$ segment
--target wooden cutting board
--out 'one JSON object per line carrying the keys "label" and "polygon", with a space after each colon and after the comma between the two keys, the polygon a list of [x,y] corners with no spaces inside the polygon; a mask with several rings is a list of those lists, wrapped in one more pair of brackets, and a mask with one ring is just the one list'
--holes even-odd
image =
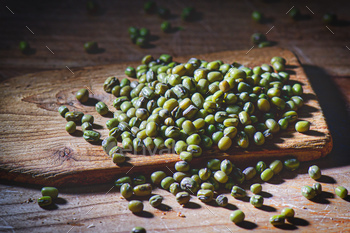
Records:
{"label": "wooden cutting board", "polygon": [[[90,144],[83,139],[80,130],[72,136],[67,133],[64,128],[66,121],[57,113],[57,108],[62,105],[68,105],[70,110],[76,110],[95,116],[96,129],[104,138],[109,134],[104,123],[110,118],[99,116],[96,111],[93,104],[84,105],[75,100],[75,91],[88,86],[93,92],[92,98],[106,102],[113,111],[112,103],[114,96],[104,92],[102,86],[107,76],[115,76],[121,79],[125,77],[124,71],[127,66],[136,66],[140,63],[125,63],[119,64],[72,69],[72,72],[67,69],[35,73],[9,79],[0,84],[0,91],[2,95],[0,105],[0,178],[36,184],[61,186],[111,182],[120,174],[132,173],[138,171],[149,172],[156,168],[166,171],[173,170],[173,164],[180,159],[176,154],[151,155],[129,155],[130,159],[126,165],[119,167],[112,162],[99,145]],[[291,72],[291,79],[303,83],[305,105],[298,111],[300,119],[311,121],[311,130],[305,134],[295,132],[293,124],[287,131],[280,133],[271,141],[266,143],[262,148],[252,146],[245,150],[237,148],[233,148],[224,153],[212,149],[190,163],[195,164],[212,157],[229,158],[235,163],[254,165],[253,162],[292,155],[303,161],[313,160],[327,155],[332,150],[332,139],[316,96],[298,60],[292,52],[278,48],[267,48],[265,49],[254,49],[250,51],[228,51],[209,54],[196,55],[195,57],[209,61],[220,59],[227,63],[238,62],[249,67],[268,63],[273,56],[281,56],[287,59],[288,68]],[[191,56],[174,58],[175,61],[186,62]]]}

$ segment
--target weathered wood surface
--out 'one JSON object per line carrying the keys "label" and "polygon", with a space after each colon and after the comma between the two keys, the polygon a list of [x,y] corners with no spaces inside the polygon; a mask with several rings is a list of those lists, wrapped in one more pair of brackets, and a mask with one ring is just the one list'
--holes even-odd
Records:
{"label": "weathered wood surface", "polygon": [[[0,167],[2,171],[3,177],[17,181],[41,184],[61,185],[98,183],[111,181],[116,174],[124,173],[133,168],[133,172],[150,168],[170,166],[179,159],[178,155],[170,153],[158,155],[138,155],[128,154],[129,159],[126,165],[116,166],[103,151],[100,145],[93,145],[85,141],[80,130],[72,136],[64,130],[65,120],[58,114],[57,109],[60,105],[68,105],[71,110],[81,111],[94,116],[97,129],[104,139],[109,133],[104,124],[110,118],[99,116],[96,112],[93,104],[81,104],[75,98],[74,92],[85,86],[91,87],[94,100],[103,101],[109,105],[112,112],[112,102],[115,97],[103,91],[102,86],[105,78],[114,75],[120,79],[126,77],[123,73],[127,64],[114,65],[95,67],[73,70],[74,76],[65,70],[43,72],[12,78],[1,84],[0,91],[4,94],[0,105],[1,147]],[[272,57],[276,55],[285,57],[291,73],[291,82],[299,82],[303,85],[305,104],[300,110],[299,119],[311,121],[311,131],[304,134],[295,132],[294,126],[290,125],[287,131],[280,134],[261,148],[252,146],[246,150],[235,148],[223,153],[217,150],[211,150],[190,163],[194,164],[204,159],[220,156],[230,158],[235,162],[293,155],[301,161],[306,161],[319,158],[329,153],[332,148],[332,139],[316,96],[302,68],[293,53],[287,50],[275,48],[252,50],[248,55],[245,51],[230,51],[195,56],[209,61],[220,59],[228,63],[236,61],[250,67],[269,62]],[[181,62],[187,61],[188,57],[174,59]]]}
{"label": "weathered wood surface", "polygon": [[[293,51],[298,57],[314,88],[327,120],[334,142],[333,150],[329,155],[316,161],[304,163],[298,171],[299,175],[293,179],[282,174],[284,183],[277,185],[274,177],[271,184],[263,184],[265,191],[273,194],[273,198],[265,198],[265,204],[276,208],[277,212],[266,212],[252,208],[249,203],[243,203],[230,198],[230,202],[246,212],[247,221],[257,223],[256,232],[274,232],[279,230],[270,226],[267,219],[272,215],[279,213],[282,208],[289,205],[295,207],[297,217],[303,219],[293,228],[298,232],[349,232],[349,202],[336,198],[326,198],[330,203],[313,203],[302,198],[299,190],[302,185],[314,183],[305,174],[309,165],[316,164],[320,166],[324,174],[335,179],[336,184],[322,183],[324,190],[331,193],[338,184],[350,188],[349,177],[350,126],[349,119],[350,88],[349,55],[350,19],[347,0],[333,1],[242,1],[195,1],[190,3],[203,15],[200,20],[190,23],[181,22],[179,16],[183,7],[188,6],[190,1],[156,1],[161,5],[171,8],[173,15],[170,20],[173,25],[185,28],[169,35],[161,32],[159,26],[162,21],[158,16],[144,14],[141,8],[143,1],[98,1],[104,10],[102,15],[90,16],[85,11],[86,0],[68,1],[39,1],[3,0],[0,9],[1,14],[0,29],[0,79],[4,80],[12,77],[45,70],[61,69],[110,64],[123,62],[138,61],[146,54],[158,55],[164,53],[169,53],[177,56],[231,50],[249,50],[252,45],[249,40],[252,33],[257,32],[265,33],[273,26],[267,37],[279,46]],[[250,231],[230,223],[227,218],[230,210],[204,205],[193,197],[193,201],[201,205],[201,209],[182,209],[174,201],[172,196],[161,190],[154,191],[165,196],[165,202],[175,210],[162,216],[162,211],[154,210],[145,201],[145,209],[155,215],[152,219],[131,215],[126,209],[126,202],[115,195],[115,188],[105,195],[113,184],[64,189],[60,189],[62,198],[68,201],[66,205],[58,205],[58,210],[50,211],[40,209],[36,203],[23,203],[30,198],[36,199],[41,196],[39,187],[0,180],[0,232],[67,232],[75,225],[71,232],[129,232],[134,225],[143,225],[151,232],[231,232],[220,225],[227,226],[232,232]],[[152,47],[143,50],[130,43],[126,29],[132,25],[141,27],[147,26],[158,39],[152,42]],[[335,12],[340,20],[341,24],[328,26],[332,31],[331,33],[321,21],[322,14],[329,11]],[[86,54],[83,50],[83,43],[95,39],[105,51],[94,55]],[[27,40],[36,51],[31,55],[23,55],[18,51],[19,40]],[[251,21],[251,13],[254,9],[264,13],[270,20],[264,24],[256,24]],[[298,7],[306,18],[294,22],[285,14],[293,6]],[[177,217],[178,211],[184,212],[186,218]],[[206,206],[219,217],[211,216]],[[198,220],[201,215],[209,217],[202,221]],[[255,228],[250,224],[245,224],[246,228]],[[30,28],[35,34],[31,33],[26,26]],[[9,7],[14,14],[9,11],[5,6]],[[88,228],[92,223],[96,227]],[[53,50],[53,55],[46,46]],[[67,76],[72,75],[67,69]]]}

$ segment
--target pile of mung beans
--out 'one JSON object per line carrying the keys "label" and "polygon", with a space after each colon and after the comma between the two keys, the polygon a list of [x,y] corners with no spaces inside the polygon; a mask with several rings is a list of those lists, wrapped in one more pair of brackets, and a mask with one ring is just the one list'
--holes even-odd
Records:
{"label": "pile of mung beans", "polygon": [[[120,164],[124,162],[126,152],[141,153],[149,153],[176,152],[182,160],[189,162],[195,157],[200,157],[203,151],[216,147],[221,151],[226,151],[235,146],[246,149],[252,144],[261,146],[279,132],[287,129],[289,125],[294,124],[298,118],[297,110],[303,106],[303,89],[300,83],[289,84],[289,72],[285,72],[286,60],[281,57],[272,57],[271,63],[249,68],[235,62],[230,64],[217,60],[209,62],[195,58],[190,59],[185,63],[174,62],[172,56],[163,53],[157,60],[150,55],[145,56],[138,68],[126,67],[125,75],[138,80],[131,81],[127,78],[121,79],[112,76],[105,80],[103,87],[106,92],[112,94],[117,98],[113,101],[114,113],[114,118],[107,121],[106,125],[109,130],[109,136],[103,140],[102,145],[105,152],[110,155],[115,163]],[[66,106],[61,106],[58,112],[68,120],[66,127],[67,132],[74,133],[76,129],[76,122],[82,123],[84,138],[88,141],[96,141],[100,140],[100,134],[93,130],[93,117],[79,112],[70,112]],[[97,112],[103,116],[111,112],[105,102],[98,102],[95,107]],[[83,103],[89,99],[89,91],[81,88],[76,94],[76,98]],[[296,131],[305,132],[309,130],[310,125],[309,121],[300,121],[295,124]],[[122,145],[117,146],[119,140]]]}
{"label": "pile of mung beans", "polygon": [[[105,122],[110,135],[102,141],[102,148],[111,157],[113,162],[120,165],[125,161],[127,153],[152,154],[172,151],[179,155],[180,159],[175,165],[176,172],[170,177],[163,171],[156,171],[151,174],[150,179],[143,175],[120,177],[115,183],[123,197],[129,201],[128,208],[134,213],[141,213],[144,207],[142,201],[131,199],[135,196],[148,196],[150,205],[156,208],[162,204],[163,196],[151,194],[154,186],[159,186],[173,194],[177,202],[182,205],[189,203],[192,194],[205,203],[214,201],[219,206],[227,206],[228,198],[224,195],[217,195],[217,190],[222,189],[229,190],[232,196],[239,200],[247,198],[247,191],[240,187],[246,180],[251,180],[258,174],[262,182],[267,182],[284,168],[291,171],[297,170],[301,162],[292,157],[284,161],[276,160],[268,165],[260,160],[255,167],[248,167],[242,171],[229,160],[209,159],[205,167],[199,169],[190,167],[192,159],[201,156],[205,150],[216,148],[223,152],[235,147],[246,149],[252,144],[262,147],[266,140],[271,140],[279,131],[286,130],[290,125],[295,123],[295,130],[302,133],[309,130],[310,125],[308,121],[297,121],[298,117],[297,110],[303,106],[303,89],[300,83],[290,84],[289,75],[285,70],[286,60],[281,57],[272,57],[271,63],[249,68],[235,62],[230,64],[218,60],[209,62],[192,57],[187,63],[174,62],[171,55],[163,54],[156,60],[150,55],[145,56],[138,68],[126,67],[125,74],[134,80],[126,78],[120,80],[113,76],[106,79],[103,86],[104,91],[115,96],[113,103],[115,117]],[[65,106],[60,106],[59,113],[67,119],[66,131],[71,134],[75,132],[77,123],[81,124],[84,140],[91,142],[99,142],[101,134],[93,129],[94,116],[70,110]],[[263,208],[264,198],[259,194],[262,190],[261,183],[253,183],[250,188],[252,195],[249,201],[256,208]],[[270,217],[270,224],[275,225],[284,224],[285,219],[294,217],[294,210],[286,207],[280,214]],[[303,186],[301,194],[310,200],[322,192],[321,183],[315,183],[311,186]],[[229,215],[232,222],[237,223],[244,221],[245,215],[241,210],[236,210]],[[98,102],[94,107],[101,116],[111,112],[105,102]],[[89,90],[81,89],[76,94],[76,99],[83,103],[89,100]],[[309,168],[309,176],[316,181],[321,177],[321,170],[315,165]],[[337,195],[343,198],[347,197],[347,189],[339,185],[335,191]]]}
{"label": "pile of mung beans", "polygon": [[[286,60],[281,57],[274,57],[270,60],[272,65],[264,64],[253,68],[249,68],[237,63],[229,64],[218,60],[209,62],[193,58],[185,63],[175,63],[170,55],[164,54],[157,59],[149,55],[145,56],[142,60],[142,64],[135,68],[127,67],[125,71],[125,75],[138,80],[131,81],[125,78],[120,81],[115,77],[108,77],[104,84],[104,90],[117,98],[112,102],[115,109],[114,118],[107,122],[107,127],[110,131],[110,136],[104,140],[103,146],[108,155],[122,154],[123,150],[136,153],[142,151],[160,151],[164,149],[174,150],[182,160],[189,162],[195,157],[201,156],[203,150],[217,147],[220,151],[226,151],[235,145],[245,149],[251,144],[261,146],[280,131],[285,130],[298,119],[297,111],[303,104],[303,89],[300,83],[289,84],[289,74],[285,72]],[[310,128],[310,123],[306,121],[300,121],[295,124],[296,131],[305,132]],[[95,109],[102,115],[107,114],[109,110],[106,104],[98,102]],[[122,142],[122,147],[116,147],[118,139]]]}

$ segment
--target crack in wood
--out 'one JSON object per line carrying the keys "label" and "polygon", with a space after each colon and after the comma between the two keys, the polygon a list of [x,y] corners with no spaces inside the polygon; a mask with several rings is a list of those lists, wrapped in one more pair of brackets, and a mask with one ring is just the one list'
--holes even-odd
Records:
{"label": "crack in wood", "polygon": [[68,147],[64,147],[55,151],[52,155],[52,156],[54,159],[54,163],[60,162],[60,164],[63,164],[63,162],[71,160],[78,161],[74,156],[74,150]]}

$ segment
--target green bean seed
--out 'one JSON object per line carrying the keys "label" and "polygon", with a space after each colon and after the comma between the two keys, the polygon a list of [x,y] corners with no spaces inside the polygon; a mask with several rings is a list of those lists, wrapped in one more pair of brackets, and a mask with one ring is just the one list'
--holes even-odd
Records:
{"label": "green bean seed", "polygon": [[83,136],[84,139],[89,142],[95,142],[99,141],[101,136],[100,133],[92,130],[85,130]]}
{"label": "green bean seed", "polygon": [[160,60],[165,63],[169,63],[172,62],[172,56],[167,54],[162,54],[161,56],[160,54],[159,60]]}
{"label": "green bean seed", "polygon": [[58,109],[58,111],[62,117],[65,117],[65,114],[70,111],[69,110],[66,106],[60,106]]}
{"label": "green bean seed", "polygon": [[127,75],[129,77],[135,78],[136,76],[136,72],[134,68],[130,66],[128,66],[125,70],[125,75]]}
{"label": "green bean seed", "polygon": [[230,215],[230,221],[231,221],[236,224],[243,222],[245,218],[245,214],[240,210],[237,210],[233,211]]}
{"label": "green bean seed", "polygon": [[293,218],[294,218],[295,212],[292,208],[288,207],[284,208],[281,212],[281,216],[282,215],[286,218],[288,219]]}
{"label": "green bean seed", "polygon": [[270,216],[269,222],[274,226],[279,226],[284,224],[285,222],[285,216],[283,215],[275,215],[271,217]]}
{"label": "green bean seed", "polygon": [[133,188],[133,191],[136,196],[146,196],[151,194],[152,190],[152,188],[151,184],[140,184],[142,185],[138,185]]}
{"label": "green bean seed", "polygon": [[108,153],[110,157],[113,157],[113,154],[117,153],[121,153],[122,152],[122,148],[118,146],[113,147]]}
{"label": "green bean seed", "polygon": [[181,182],[183,178],[188,177],[189,175],[183,172],[175,172],[173,175],[173,177],[175,181],[180,183]]}
{"label": "green bean seed", "polygon": [[53,199],[57,198],[58,196],[58,189],[54,187],[43,187],[41,190],[42,196],[49,196]]}
{"label": "green bean seed", "polygon": [[267,167],[266,163],[262,161],[259,161],[256,166],[256,169],[258,173],[262,173]]}
{"label": "green bean seed", "polygon": [[211,174],[211,170],[208,168],[203,168],[199,170],[199,176],[202,181],[208,180],[210,178]]}
{"label": "green bean seed", "polygon": [[342,186],[338,186],[335,190],[336,195],[343,199],[347,197],[348,194],[348,190]]}
{"label": "green bean seed", "polygon": [[175,195],[181,191],[182,191],[179,183],[175,182],[171,184],[169,188],[170,194],[171,192],[174,196]]}
{"label": "green bean seed", "polygon": [[142,227],[134,227],[131,232],[132,233],[146,233],[146,229]]}
{"label": "green bean seed", "polygon": [[228,177],[226,173],[220,170],[218,171],[216,171],[214,175],[215,180],[219,182],[220,183],[226,183],[228,181]]}
{"label": "green bean seed", "polygon": [[102,141],[102,147],[104,151],[108,154],[109,154],[110,150],[116,146],[117,146],[117,142],[118,143],[116,138],[111,136],[110,136],[106,138]]}
{"label": "green bean seed", "polygon": [[215,189],[213,185],[212,184],[208,182],[205,182],[201,184],[201,189],[210,190],[214,191]]}
{"label": "green bean seed", "polygon": [[202,148],[200,146],[196,145],[189,145],[187,148],[187,152],[190,152],[191,153],[193,157],[199,157],[202,153]]}
{"label": "green bean seed", "polygon": [[285,70],[285,65],[282,63],[277,61],[272,64],[272,65],[275,71],[280,72]]}
{"label": "green bean seed", "polygon": [[26,41],[20,41],[19,46],[20,49],[23,54],[29,54],[31,50],[29,43]]}
{"label": "green bean seed", "polygon": [[265,181],[265,182],[269,180],[273,177],[274,173],[272,169],[268,168],[264,170],[261,174],[261,176],[260,176],[263,181]]}
{"label": "green bean seed", "polygon": [[262,191],[262,187],[261,184],[256,183],[256,184],[251,185],[250,188],[251,192],[255,194],[257,194],[261,192]]}
{"label": "green bean seed", "polygon": [[221,138],[218,143],[218,147],[221,151],[225,151],[228,150],[231,146],[232,145],[232,141],[230,137],[226,136],[225,136]]}
{"label": "green bean seed", "polygon": [[168,190],[171,184],[175,182],[176,181],[172,178],[174,177],[164,177],[166,178],[162,179],[161,183],[161,187],[166,190]]}
{"label": "green bean seed", "polygon": [[226,136],[232,139],[236,136],[237,132],[237,128],[233,126],[228,126],[230,127],[226,127],[223,133],[224,133],[224,136]]}
{"label": "green bean seed", "polygon": [[220,131],[218,131],[214,133],[213,132],[212,139],[215,144],[218,144],[220,140],[224,137],[224,133]]}
{"label": "green bean seed", "polygon": [[180,159],[184,161],[189,162],[192,160],[193,156],[191,152],[183,151],[180,153]]}
{"label": "green bean seed", "polygon": [[263,145],[265,142],[265,138],[264,134],[260,132],[256,132],[253,137],[254,143],[259,146]]}
{"label": "green bean seed", "polygon": [[82,123],[83,123],[87,122],[91,124],[95,123],[94,122],[94,117],[92,115],[86,114],[82,117],[81,122]]}
{"label": "green bean seed", "polygon": [[315,197],[316,196],[316,192],[315,191],[312,187],[308,186],[303,186],[301,190],[302,195],[306,198],[309,199],[311,199]]}
{"label": "green bean seed", "polygon": [[45,196],[38,198],[38,200],[37,201],[39,206],[42,207],[48,206],[52,204],[52,198],[49,196]]}
{"label": "green bean seed", "polygon": [[250,199],[250,203],[255,207],[259,208],[263,206],[263,204],[264,200],[262,196],[258,195],[253,195]]}
{"label": "green bean seed", "polygon": [[170,22],[169,21],[165,21],[161,23],[161,30],[164,32],[170,32],[172,27]]}
{"label": "green bean seed", "polygon": [[130,211],[134,213],[138,213],[143,211],[144,206],[142,202],[138,200],[133,200],[129,202],[128,207]]}
{"label": "green bean seed", "polygon": [[155,171],[157,172],[153,172],[151,175],[151,181],[155,184],[160,184],[160,183],[166,176],[165,172],[161,171]]}
{"label": "green bean seed", "polygon": [[261,22],[263,18],[263,17],[262,13],[258,12],[259,11],[254,11],[252,14],[252,19],[257,22]]}
{"label": "green bean seed", "polygon": [[152,207],[156,207],[160,206],[163,200],[163,197],[159,195],[156,195],[152,196],[149,200],[149,202]]}
{"label": "green bean seed", "polygon": [[220,165],[220,167],[221,171],[222,171],[226,174],[228,175],[229,174],[232,172],[232,168],[235,166],[227,159],[226,159],[222,161]]}
{"label": "green bean seed", "polygon": [[299,160],[295,158],[291,158],[284,161],[284,166],[289,170],[293,171],[299,168],[300,164]]}
{"label": "green bean seed", "polygon": [[194,180],[191,178],[187,177],[183,179],[182,180],[180,184],[181,189],[187,191],[192,192],[190,193],[195,193],[198,189],[199,188],[199,184]]}
{"label": "green bean seed", "polygon": [[91,42],[86,42],[84,45],[84,49],[87,53],[91,53],[92,54],[97,52],[98,50],[98,43],[94,41],[89,41]]}
{"label": "green bean seed", "polygon": [[189,171],[190,167],[189,163],[185,161],[179,161],[175,163],[175,169],[176,171],[185,172]]}
{"label": "green bean seed", "polygon": [[216,171],[220,169],[221,167],[221,161],[218,159],[210,159],[207,163],[207,167],[211,170]]}
{"label": "green bean seed", "polygon": [[191,178],[192,179],[196,181],[199,186],[202,182],[202,181],[199,176],[198,174],[197,176],[198,172],[197,171],[197,174],[192,175]]}
{"label": "green bean seed", "polygon": [[[141,140],[137,138],[135,138],[133,142],[131,138],[124,138],[122,141],[122,148],[128,150],[134,149],[136,152],[139,151],[139,144]],[[142,150],[142,147],[141,148]]]}
{"label": "green bean seed", "polygon": [[295,125],[295,129],[298,133],[299,132],[303,133],[309,131],[310,127],[310,122],[306,121],[300,121],[296,123]]}
{"label": "green bean seed", "polygon": [[286,112],[281,116],[289,122],[287,123],[291,123],[297,120],[298,116],[297,112],[295,111],[288,111]]}
{"label": "green bean seed", "polygon": [[103,87],[103,88],[107,93],[111,93],[113,87],[119,85],[120,83],[120,81],[115,77],[108,77],[105,81]]}
{"label": "green bean seed", "polygon": [[242,148],[247,148],[249,145],[249,140],[248,135],[243,131],[241,131],[237,133],[236,140],[237,145]]}
{"label": "green bean seed", "polygon": [[201,141],[201,138],[199,134],[194,134],[190,135],[186,140],[186,143],[189,145],[199,145]]}
{"label": "green bean seed", "polygon": [[183,191],[184,192],[179,192],[177,193],[175,199],[176,197],[176,200],[180,205],[184,205],[188,203],[191,197],[190,196],[188,193]]}
{"label": "green bean seed", "polygon": [[234,167],[231,174],[230,175],[237,184],[241,184],[243,183],[245,179],[245,175],[243,173],[239,168],[235,167]]}
{"label": "green bean seed", "polygon": [[118,189],[119,188],[125,183],[131,184],[132,182],[131,178],[128,176],[124,177],[122,177],[115,181],[115,185]]}
{"label": "green bean seed", "polygon": [[120,188],[120,192],[122,196],[126,199],[130,198],[133,194],[133,187],[128,183],[124,183]]}
{"label": "green bean seed", "polygon": [[228,198],[224,195],[220,194],[222,195],[217,196],[216,200],[215,200],[218,205],[222,207],[224,207],[228,205]]}
{"label": "green bean seed", "polygon": [[265,121],[265,125],[266,125],[269,130],[270,128],[271,133],[274,133],[272,134],[279,132],[280,128],[279,124],[273,119],[268,119]]}
{"label": "green bean seed", "polygon": [[281,130],[286,130],[288,128],[288,124],[289,124],[288,120],[284,118],[283,118],[279,120],[278,123],[280,127]]}
{"label": "green bean seed", "polygon": [[111,155],[113,163],[118,164],[124,163],[126,159],[125,155],[120,153],[112,153]]}
{"label": "green bean seed", "polygon": [[292,91],[293,95],[297,96],[301,96],[303,94],[303,90],[302,86],[298,83],[294,84],[292,87]]}
{"label": "green bean seed", "polygon": [[99,101],[101,102],[98,102],[95,106],[96,111],[101,115],[106,115],[109,111],[107,105],[103,102]]}
{"label": "green bean seed", "polygon": [[249,180],[253,178],[254,178],[254,177],[256,174],[257,173],[255,168],[253,167],[247,167],[244,171],[243,169],[243,173],[245,176],[245,180]]}
{"label": "green bean seed", "polygon": [[73,121],[68,121],[66,124],[65,129],[67,132],[71,134],[75,132],[76,130],[76,123]]}
{"label": "green bean seed", "polygon": [[312,187],[315,191],[316,195],[318,195],[322,193],[322,185],[319,183],[314,183]]}
{"label": "green bean seed", "polygon": [[277,174],[281,172],[283,168],[283,165],[281,161],[280,160],[276,160],[272,162],[269,167],[270,167],[270,169],[274,172],[272,173]]}
{"label": "green bean seed", "polygon": [[246,195],[246,191],[238,186],[233,186],[231,191],[231,195],[236,198],[240,199],[246,197],[247,193]]}
{"label": "green bean seed", "polygon": [[214,194],[212,190],[205,189],[201,189],[197,192],[197,196],[199,200],[205,203],[208,202],[212,201]]}
{"label": "green bean seed", "polygon": [[321,171],[319,167],[316,165],[312,165],[314,166],[310,166],[308,170],[308,173],[310,177],[311,178],[315,180],[319,179],[320,177],[321,179]]}
{"label": "green bean seed", "polygon": [[65,113],[65,117],[66,121],[82,122],[81,121],[81,120],[84,115],[84,113],[76,111],[72,112],[67,112]]}
{"label": "green bean seed", "polygon": [[291,99],[296,105],[298,109],[299,108],[302,107],[304,103],[304,100],[299,96],[292,96]]}
{"label": "green bean seed", "polygon": [[133,185],[136,185],[134,186],[144,184],[146,183],[146,177],[143,175],[138,175],[134,177],[133,180]]}
{"label": "green bean seed", "polygon": [[220,187],[220,186],[219,182],[216,181],[214,177],[211,177],[206,181],[210,183],[214,186],[215,191],[216,189],[217,191]]}

